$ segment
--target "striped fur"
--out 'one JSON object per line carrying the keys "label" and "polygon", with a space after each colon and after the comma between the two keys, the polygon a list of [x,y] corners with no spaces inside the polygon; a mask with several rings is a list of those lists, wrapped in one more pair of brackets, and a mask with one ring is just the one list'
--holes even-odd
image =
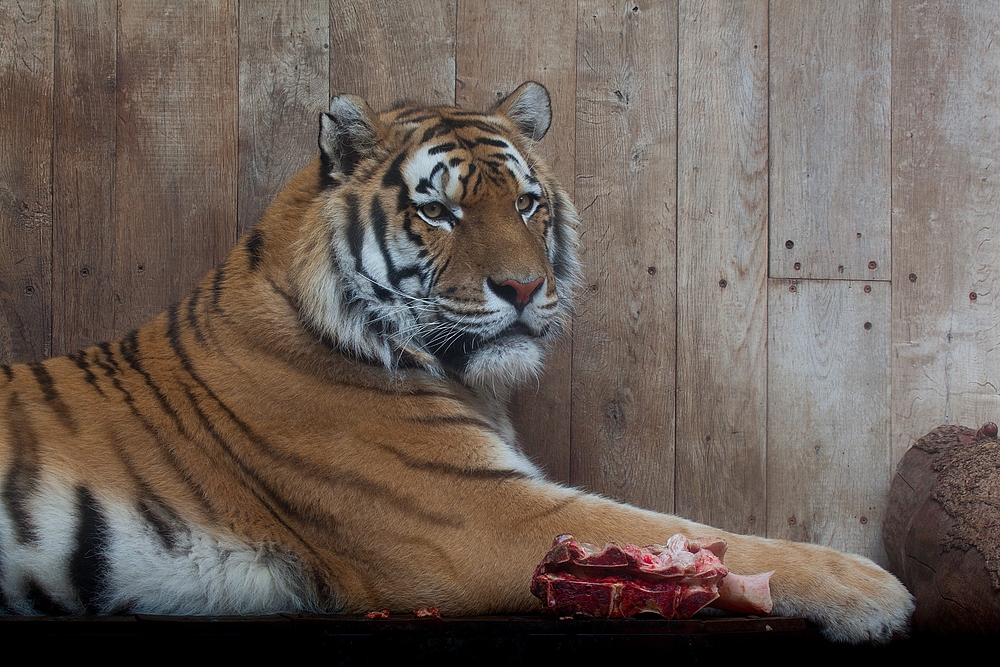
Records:
{"label": "striped fur", "polygon": [[503,402],[510,388],[539,371],[545,351],[567,326],[577,270],[575,209],[534,151],[552,120],[547,92],[529,81],[488,114],[407,105],[377,116],[358,97],[338,96],[321,119],[320,155],[281,192],[260,222],[187,298],[124,338],[41,363],[0,368],[0,601],[8,613],[259,613],[283,611],[360,611],[437,606],[448,615],[530,611],[538,606],[527,590],[532,569],[556,534],[570,532],[587,541],[661,542],[675,532],[727,538],[731,548],[727,561],[737,572],[775,569],[774,590],[778,611],[809,615],[834,639],[882,641],[905,629],[911,602],[898,582],[869,561],[818,547],[733,535],[549,483],[519,450]]}

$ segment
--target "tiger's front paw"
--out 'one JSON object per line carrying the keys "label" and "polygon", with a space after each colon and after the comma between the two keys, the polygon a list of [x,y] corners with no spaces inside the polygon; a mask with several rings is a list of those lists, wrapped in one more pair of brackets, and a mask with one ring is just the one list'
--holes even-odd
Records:
{"label": "tiger's front paw", "polygon": [[896,578],[868,559],[809,544],[784,543],[783,557],[773,565],[776,570],[772,583],[776,615],[803,616],[818,624],[824,636],[833,641],[851,643],[884,643],[907,634],[914,605],[913,597]]}

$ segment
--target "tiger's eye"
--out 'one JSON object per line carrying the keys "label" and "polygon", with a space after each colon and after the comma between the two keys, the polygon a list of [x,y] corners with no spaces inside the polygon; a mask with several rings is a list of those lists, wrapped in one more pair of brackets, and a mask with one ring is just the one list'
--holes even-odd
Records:
{"label": "tiger's eye", "polygon": [[524,213],[530,210],[534,200],[532,196],[528,194],[521,194],[516,201],[516,208],[520,213]]}
{"label": "tiger's eye", "polygon": [[445,210],[442,204],[438,202],[430,202],[420,207],[420,211],[427,219],[439,219],[445,215]]}

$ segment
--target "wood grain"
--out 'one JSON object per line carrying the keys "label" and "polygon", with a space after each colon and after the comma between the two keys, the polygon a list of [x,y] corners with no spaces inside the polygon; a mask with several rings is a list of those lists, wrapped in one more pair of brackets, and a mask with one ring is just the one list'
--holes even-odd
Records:
{"label": "wood grain", "polygon": [[1000,88],[1000,16],[994,3],[981,1],[896,6],[894,10],[893,103],[893,389],[893,462],[899,459],[910,443],[941,423],[977,427],[986,421],[1000,421],[1000,224],[996,215],[1000,207],[1000,118],[996,113]]}
{"label": "wood grain", "polygon": [[880,532],[890,477],[889,417],[890,285],[885,282],[771,280],[769,289],[768,438],[767,448],[768,536],[816,543],[867,556],[885,564]]}
{"label": "wood grain", "polygon": [[770,277],[873,280],[890,278],[890,145],[891,13],[889,0],[859,0],[823,1],[776,0],[770,4],[771,70],[770,81],[771,224],[770,235]]}
{"label": "wood grain", "polygon": [[330,91],[334,94],[342,92],[362,96],[378,112],[401,100],[409,100],[430,104],[455,104],[456,0],[412,0],[405,2],[378,0],[361,3],[350,0],[330,0]]}
{"label": "wood grain", "polygon": [[51,353],[51,261],[52,217],[51,186],[53,65],[53,6],[47,2],[26,0],[21,2],[0,2],[0,167],[0,364],[40,360]]}
{"label": "wood grain", "polygon": [[116,231],[114,266],[115,331],[121,333],[142,323],[185,294],[210,269],[224,258],[234,244],[236,229],[237,77],[237,18],[235,2],[188,3],[178,0],[151,4],[122,2],[119,8],[117,138],[115,209]]}
{"label": "wood grain", "polygon": [[53,310],[52,351],[55,356],[65,354],[114,337],[112,282],[112,261],[114,233],[116,58],[117,3],[111,0],[61,0],[56,4],[55,29],[53,200]]}
{"label": "wood grain", "polygon": [[[457,30],[459,41],[456,53],[456,96],[458,105],[470,109],[488,110],[525,80],[533,79],[545,85],[552,97],[553,124],[539,146],[544,158],[553,169],[556,177],[572,195],[575,152],[576,44],[576,3],[565,0],[542,3],[525,3],[512,0],[487,3],[461,1],[458,7]],[[568,336],[548,355],[547,368],[537,384],[522,389],[514,399],[511,410],[524,449],[553,479],[570,482],[571,374],[572,346]]]}
{"label": "wood grain", "polygon": [[767,341],[767,104],[768,45],[766,4],[750,2],[724,3],[681,2],[679,22],[677,288],[677,443],[675,495],[677,513],[730,530],[761,534],[764,521],[766,490],[765,469]]}
{"label": "wood grain", "polygon": [[676,222],[676,2],[639,5],[631,0],[612,3],[595,0],[580,4],[578,22],[577,115],[577,200],[582,213],[584,284],[577,310],[573,353],[572,482],[639,506],[662,511],[673,511],[674,437]]}
{"label": "wood grain", "polygon": [[239,133],[238,234],[245,233],[260,217],[272,198],[297,171],[308,162],[317,151],[318,117],[329,106],[329,38],[330,0],[299,0],[295,2],[272,3],[259,0],[242,0],[239,7],[239,100]]}

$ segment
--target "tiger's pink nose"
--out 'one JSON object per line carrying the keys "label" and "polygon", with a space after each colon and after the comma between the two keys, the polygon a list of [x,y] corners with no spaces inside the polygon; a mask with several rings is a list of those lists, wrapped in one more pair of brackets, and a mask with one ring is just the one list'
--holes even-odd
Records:
{"label": "tiger's pink nose", "polygon": [[498,284],[491,279],[487,282],[492,291],[505,300],[513,305],[520,313],[526,307],[536,293],[541,287],[544,281],[544,277],[539,277],[533,281],[525,283],[512,279],[508,279]]}

